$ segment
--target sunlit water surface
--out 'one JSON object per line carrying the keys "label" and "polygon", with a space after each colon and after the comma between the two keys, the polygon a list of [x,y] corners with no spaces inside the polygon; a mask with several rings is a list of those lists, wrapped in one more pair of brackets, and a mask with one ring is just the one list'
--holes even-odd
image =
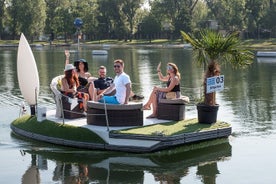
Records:
{"label": "sunlit water surface", "polygon": [[[276,59],[255,61],[252,66],[244,70],[234,70],[228,66],[222,66],[222,72],[225,76],[225,89],[217,94],[217,101],[220,105],[218,119],[231,123],[233,132],[229,139],[210,141],[194,145],[180,147],[167,151],[163,151],[152,154],[135,154],[100,151],[82,150],[51,145],[25,139],[12,134],[9,126],[11,122],[19,116],[20,106],[24,100],[18,86],[16,70],[16,57],[17,48],[0,49],[0,99],[0,150],[0,168],[1,172],[0,183],[75,183],[79,182],[86,183],[206,183],[275,183],[276,156],[276,138],[275,134],[276,126]],[[173,62],[178,65],[182,77],[181,81],[182,93],[190,97],[191,102],[186,109],[186,117],[197,117],[195,100],[201,96],[202,86],[202,68],[196,66],[192,61],[192,51],[179,48],[172,48],[164,47],[160,48],[132,47],[121,48],[111,47],[108,51],[108,56],[91,56],[92,49],[102,49],[101,47],[95,48],[81,47],[79,57],[85,58],[89,63],[90,71],[95,77],[98,65],[106,65],[109,76],[114,76],[113,69],[113,60],[117,58],[125,59],[125,72],[130,75],[133,85],[133,90],[137,93],[145,96],[145,101],[154,85],[164,85],[159,82],[156,70],[157,63],[162,62],[162,70],[165,74],[165,67],[167,62]],[[36,60],[40,78],[40,89],[39,104],[53,110],[55,106],[49,86],[52,78],[63,73],[64,63],[64,47],[37,47],[33,49]],[[71,47],[71,62],[78,57],[75,51],[76,47]]]}

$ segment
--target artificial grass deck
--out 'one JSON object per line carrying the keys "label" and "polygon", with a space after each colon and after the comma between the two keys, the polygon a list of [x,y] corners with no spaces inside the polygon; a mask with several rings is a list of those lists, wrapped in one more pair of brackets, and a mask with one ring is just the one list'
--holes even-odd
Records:
{"label": "artificial grass deck", "polygon": [[212,124],[198,124],[197,119],[169,122],[146,126],[136,127],[120,130],[110,132],[110,138],[117,139],[120,143],[120,138],[132,141],[135,145],[137,140],[159,141],[157,144],[146,146],[138,144],[134,147],[133,144],[128,145],[108,144],[103,139],[93,132],[85,128],[53,122],[54,121],[46,120],[39,122],[35,116],[26,115],[19,118],[12,122],[11,127],[15,133],[31,138],[52,143],[75,147],[94,149],[101,149],[117,151],[134,152],[142,153],[151,152],[158,150],[166,149],[170,147],[186,144],[195,143],[201,141],[220,138],[227,137],[231,134],[231,128],[229,124],[224,122],[219,122]]}
{"label": "artificial grass deck", "polygon": [[[105,141],[96,134],[84,128],[68,125],[60,124],[49,120],[45,120],[41,122],[38,122],[35,116],[26,115],[19,118],[13,121],[12,125],[18,128],[34,133],[42,135],[64,139],[84,142],[105,143]],[[202,124],[198,123],[197,119],[191,119],[187,120],[177,121],[151,125],[132,128],[120,130],[115,130],[111,132],[114,134],[126,134],[133,135],[156,136],[172,136],[181,134],[186,133],[194,133],[204,131],[226,128],[230,127],[229,123],[219,121],[215,123],[211,124]]]}
{"label": "artificial grass deck", "polygon": [[90,142],[103,144],[106,142],[96,134],[92,132],[85,128],[68,125],[60,124],[49,120],[45,120],[41,122],[38,122],[36,116],[25,115],[13,121],[12,124],[13,126],[29,132],[30,132],[46,136],[58,138],[69,140],[84,142]]}
{"label": "artificial grass deck", "polygon": [[114,131],[111,133],[128,134],[143,135],[148,136],[152,135],[157,136],[155,135],[165,136],[169,136],[178,135],[184,133],[192,133],[204,131],[213,130],[230,127],[230,124],[223,122],[219,121],[215,123],[211,124],[200,124],[197,119],[191,119],[187,120],[177,121],[165,123],[152,125],[141,127],[126,129],[122,130]]}

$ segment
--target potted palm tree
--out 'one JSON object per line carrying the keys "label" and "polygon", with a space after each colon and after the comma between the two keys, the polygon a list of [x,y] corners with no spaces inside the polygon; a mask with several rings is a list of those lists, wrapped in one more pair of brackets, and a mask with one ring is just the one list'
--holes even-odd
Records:
{"label": "potted palm tree", "polygon": [[205,68],[205,72],[203,84],[204,90],[204,101],[197,104],[198,115],[198,119],[199,123],[212,123],[216,122],[217,118],[217,113],[219,106],[216,102],[216,92],[207,93],[206,84],[207,78],[221,75],[220,74],[220,65],[224,62],[230,63],[233,67],[240,68],[250,65],[252,63],[254,56],[253,52],[245,48],[239,38],[239,32],[234,32],[228,33],[224,35],[218,32],[211,30],[204,29],[199,31],[196,35],[194,34],[189,34],[182,31],[181,30],[181,34],[184,40],[192,45],[194,53],[195,60],[201,65],[207,66]]}

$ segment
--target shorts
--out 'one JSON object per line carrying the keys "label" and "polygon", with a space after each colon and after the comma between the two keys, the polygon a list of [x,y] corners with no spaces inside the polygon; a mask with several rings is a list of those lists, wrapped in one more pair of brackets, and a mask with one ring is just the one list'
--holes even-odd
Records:
{"label": "shorts", "polygon": [[98,101],[102,103],[113,104],[120,104],[117,100],[115,96],[104,96]]}

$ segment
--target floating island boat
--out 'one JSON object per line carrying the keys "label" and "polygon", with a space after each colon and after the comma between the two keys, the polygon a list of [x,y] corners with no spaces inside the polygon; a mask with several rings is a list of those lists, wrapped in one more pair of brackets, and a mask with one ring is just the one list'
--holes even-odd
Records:
{"label": "floating island boat", "polygon": [[79,148],[86,149],[144,153],[162,150],[182,145],[189,145],[193,143],[221,138],[227,138],[232,132],[231,125],[222,121],[218,121],[211,124],[199,123],[196,118],[186,119],[185,114],[185,106],[189,101],[188,97],[184,97],[176,99],[162,99],[158,104],[158,113],[157,118],[148,119],[144,118],[151,112],[142,110],[142,103],[135,102],[125,105],[115,105],[88,101],[88,110],[86,115],[83,114],[76,99],[63,96],[59,89],[59,82],[62,76],[58,76],[53,79],[50,85],[56,104],[56,110],[49,110],[37,104],[37,100],[39,92],[39,79],[35,60],[31,49],[23,33],[20,39],[17,61],[19,84],[20,89],[24,98],[28,103],[31,109],[31,114],[21,116],[13,121],[10,126],[12,130],[15,134],[36,140],[54,144]]}

